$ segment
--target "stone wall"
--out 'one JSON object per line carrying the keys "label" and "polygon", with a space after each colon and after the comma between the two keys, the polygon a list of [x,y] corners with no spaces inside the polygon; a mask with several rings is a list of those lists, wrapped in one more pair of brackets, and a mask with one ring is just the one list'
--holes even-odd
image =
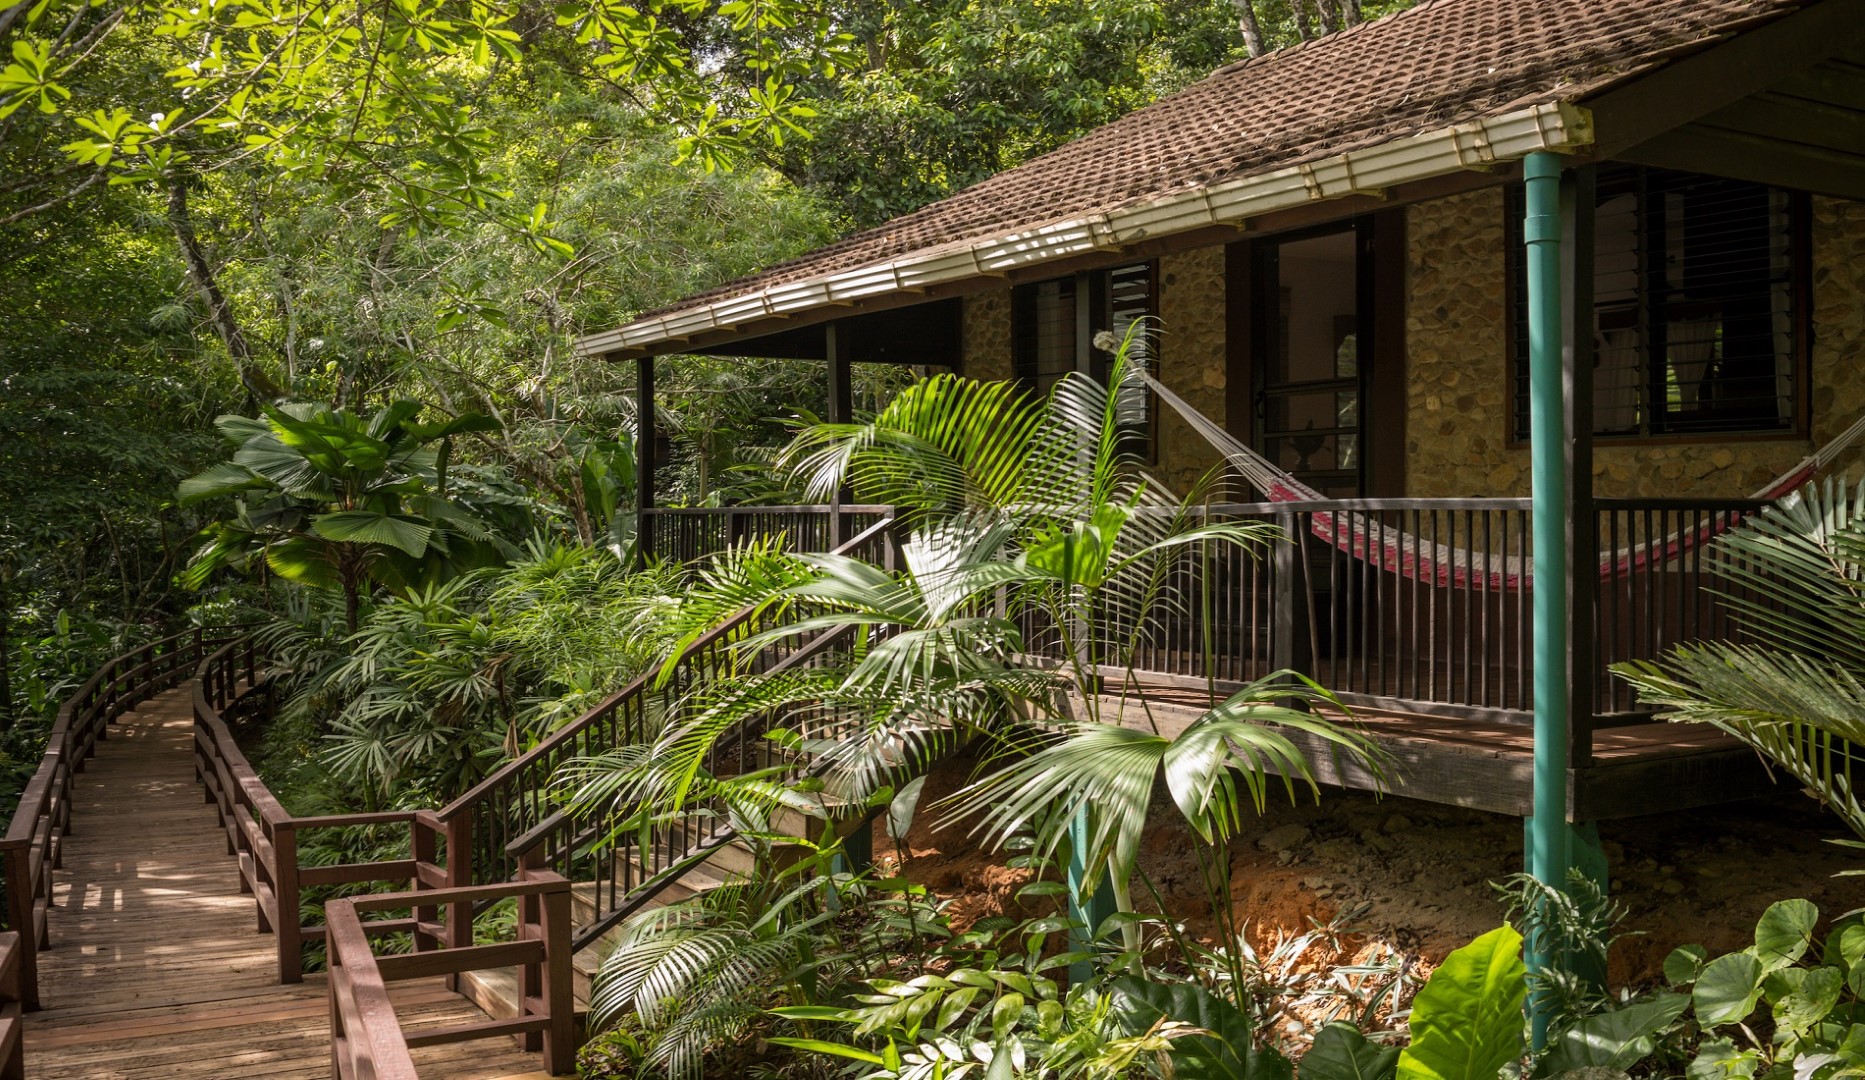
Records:
{"label": "stone wall", "polygon": [[[1527,495],[1530,489],[1528,448],[1510,442],[1509,336],[1501,190],[1486,190],[1415,205],[1408,209],[1408,394],[1407,495],[1419,497]],[[1600,495],[1738,497],[1752,493],[1865,412],[1865,378],[1860,377],[1865,351],[1865,205],[1829,199],[1814,200],[1814,342],[1811,373],[1814,439],[1712,439],[1631,445],[1602,442],[1595,446],[1595,489]],[[1858,452],[1846,459],[1857,471]]]}
{"label": "stone wall", "polygon": [[963,375],[983,380],[1009,380],[1013,374],[1012,354],[1011,293],[1007,288],[964,297],[962,303]]}
{"label": "stone wall", "polygon": [[[1520,496],[1530,492],[1528,448],[1509,441],[1512,404],[1502,192],[1493,188],[1414,205],[1407,209],[1407,392],[1404,402],[1371,402],[1374,409],[1405,408],[1407,415],[1405,494],[1417,497]],[[1815,197],[1812,214],[1814,325],[1811,365],[1812,439],[1712,439],[1627,445],[1602,442],[1595,447],[1595,486],[1600,495],[1738,497],[1752,493],[1865,413],[1865,203]],[[1212,247],[1160,258],[1159,370],[1165,382],[1213,419],[1225,422],[1224,248]],[[965,371],[978,378],[1010,378],[1010,297],[1007,289],[965,299]],[[1174,413],[1163,407],[1158,422],[1158,472],[1183,492],[1217,461],[1216,453]],[[1865,471],[1865,449],[1854,449],[1839,466],[1855,475]]]}
{"label": "stone wall", "polygon": [[[1159,258],[1158,376],[1160,380],[1205,415],[1221,424],[1226,422],[1225,249],[1219,245]],[[1188,493],[1221,458],[1216,451],[1169,407],[1160,402],[1155,426],[1157,474],[1178,494]]]}

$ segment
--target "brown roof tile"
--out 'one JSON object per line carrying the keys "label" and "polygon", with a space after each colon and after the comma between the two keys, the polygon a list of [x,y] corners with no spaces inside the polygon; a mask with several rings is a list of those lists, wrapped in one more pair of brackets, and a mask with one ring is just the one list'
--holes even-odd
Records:
{"label": "brown roof tile", "polygon": [[961,241],[982,239],[1335,154],[1541,101],[1578,99],[1730,32],[1803,5],[1806,0],[1428,0],[1416,7],[1291,48],[1227,66],[1198,82],[1057,149],[939,201],[753,276],[733,281],[650,314],[660,314],[888,260]]}

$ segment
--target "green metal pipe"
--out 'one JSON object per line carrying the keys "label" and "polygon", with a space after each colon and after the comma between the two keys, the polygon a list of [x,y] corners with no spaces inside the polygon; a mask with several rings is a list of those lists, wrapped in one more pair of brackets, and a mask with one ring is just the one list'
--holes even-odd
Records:
{"label": "green metal pipe", "polygon": [[[1533,561],[1534,725],[1533,807],[1528,871],[1543,884],[1565,889],[1567,877],[1566,776],[1569,736],[1569,711],[1566,564],[1567,475],[1564,441],[1562,258],[1561,158],[1553,153],[1536,152],[1525,159],[1527,291],[1529,359]],[[1531,1029],[1536,1048],[1545,1044],[1548,1014],[1543,1002],[1530,1002]],[[1530,941],[1527,959],[1531,972],[1545,970],[1550,961],[1548,941]]]}

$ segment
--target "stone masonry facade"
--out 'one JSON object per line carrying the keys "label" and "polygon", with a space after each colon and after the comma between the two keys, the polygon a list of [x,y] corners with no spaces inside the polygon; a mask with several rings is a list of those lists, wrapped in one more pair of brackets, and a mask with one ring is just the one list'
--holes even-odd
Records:
{"label": "stone masonry facade", "polygon": [[[1413,205],[1407,211],[1406,401],[1369,403],[1372,412],[1403,407],[1406,417],[1405,495],[1416,497],[1525,496],[1530,490],[1528,447],[1511,439],[1510,328],[1501,189],[1489,189]],[[1818,197],[1812,200],[1811,438],[1707,439],[1595,444],[1594,489],[1604,496],[1739,497],[1753,493],[1865,413],[1865,203]],[[1225,249],[1213,246],[1159,259],[1159,368],[1166,383],[1214,420],[1225,422]],[[1011,340],[1009,291],[967,297],[965,304],[965,372],[979,378],[1009,378]],[[1163,409],[1156,423],[1158,474],[1178,491],[1186,490],[1217,461],[1216,453],[1169,409]],[[1840,464],[1855,477],[1865,470],[1865,450],[1855,448]]]}

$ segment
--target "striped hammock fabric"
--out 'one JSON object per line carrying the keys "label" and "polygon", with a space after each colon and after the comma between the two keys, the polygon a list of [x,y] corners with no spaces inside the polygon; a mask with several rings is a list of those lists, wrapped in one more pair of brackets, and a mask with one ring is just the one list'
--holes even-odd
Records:
{"label": "striped hammock fabric", "polygon": [[[1371,519],[1361,512],[1316,510],[1311,513],[1311,531],[1346,554],[1408,579],[1449,588],[1473,588],[1485,591],[1520,590],[1532,585],[1532,556],[1496,553],[1437,542]],[[1151,375],[1143,371],[1139,374],[1157,395],[1209,443],[1250,485],[1274,502],[1325,502],[1329,499],[1230,434]],[[1712,523],[1602,554],[1599,569],[1601,579],[1611,579],[1671,561],[1740,523],[1741,513],[1717,514]],[[1777,500],[1790,494],[1865,435],[1865,416],[1753,495],[1756,500]]]}

